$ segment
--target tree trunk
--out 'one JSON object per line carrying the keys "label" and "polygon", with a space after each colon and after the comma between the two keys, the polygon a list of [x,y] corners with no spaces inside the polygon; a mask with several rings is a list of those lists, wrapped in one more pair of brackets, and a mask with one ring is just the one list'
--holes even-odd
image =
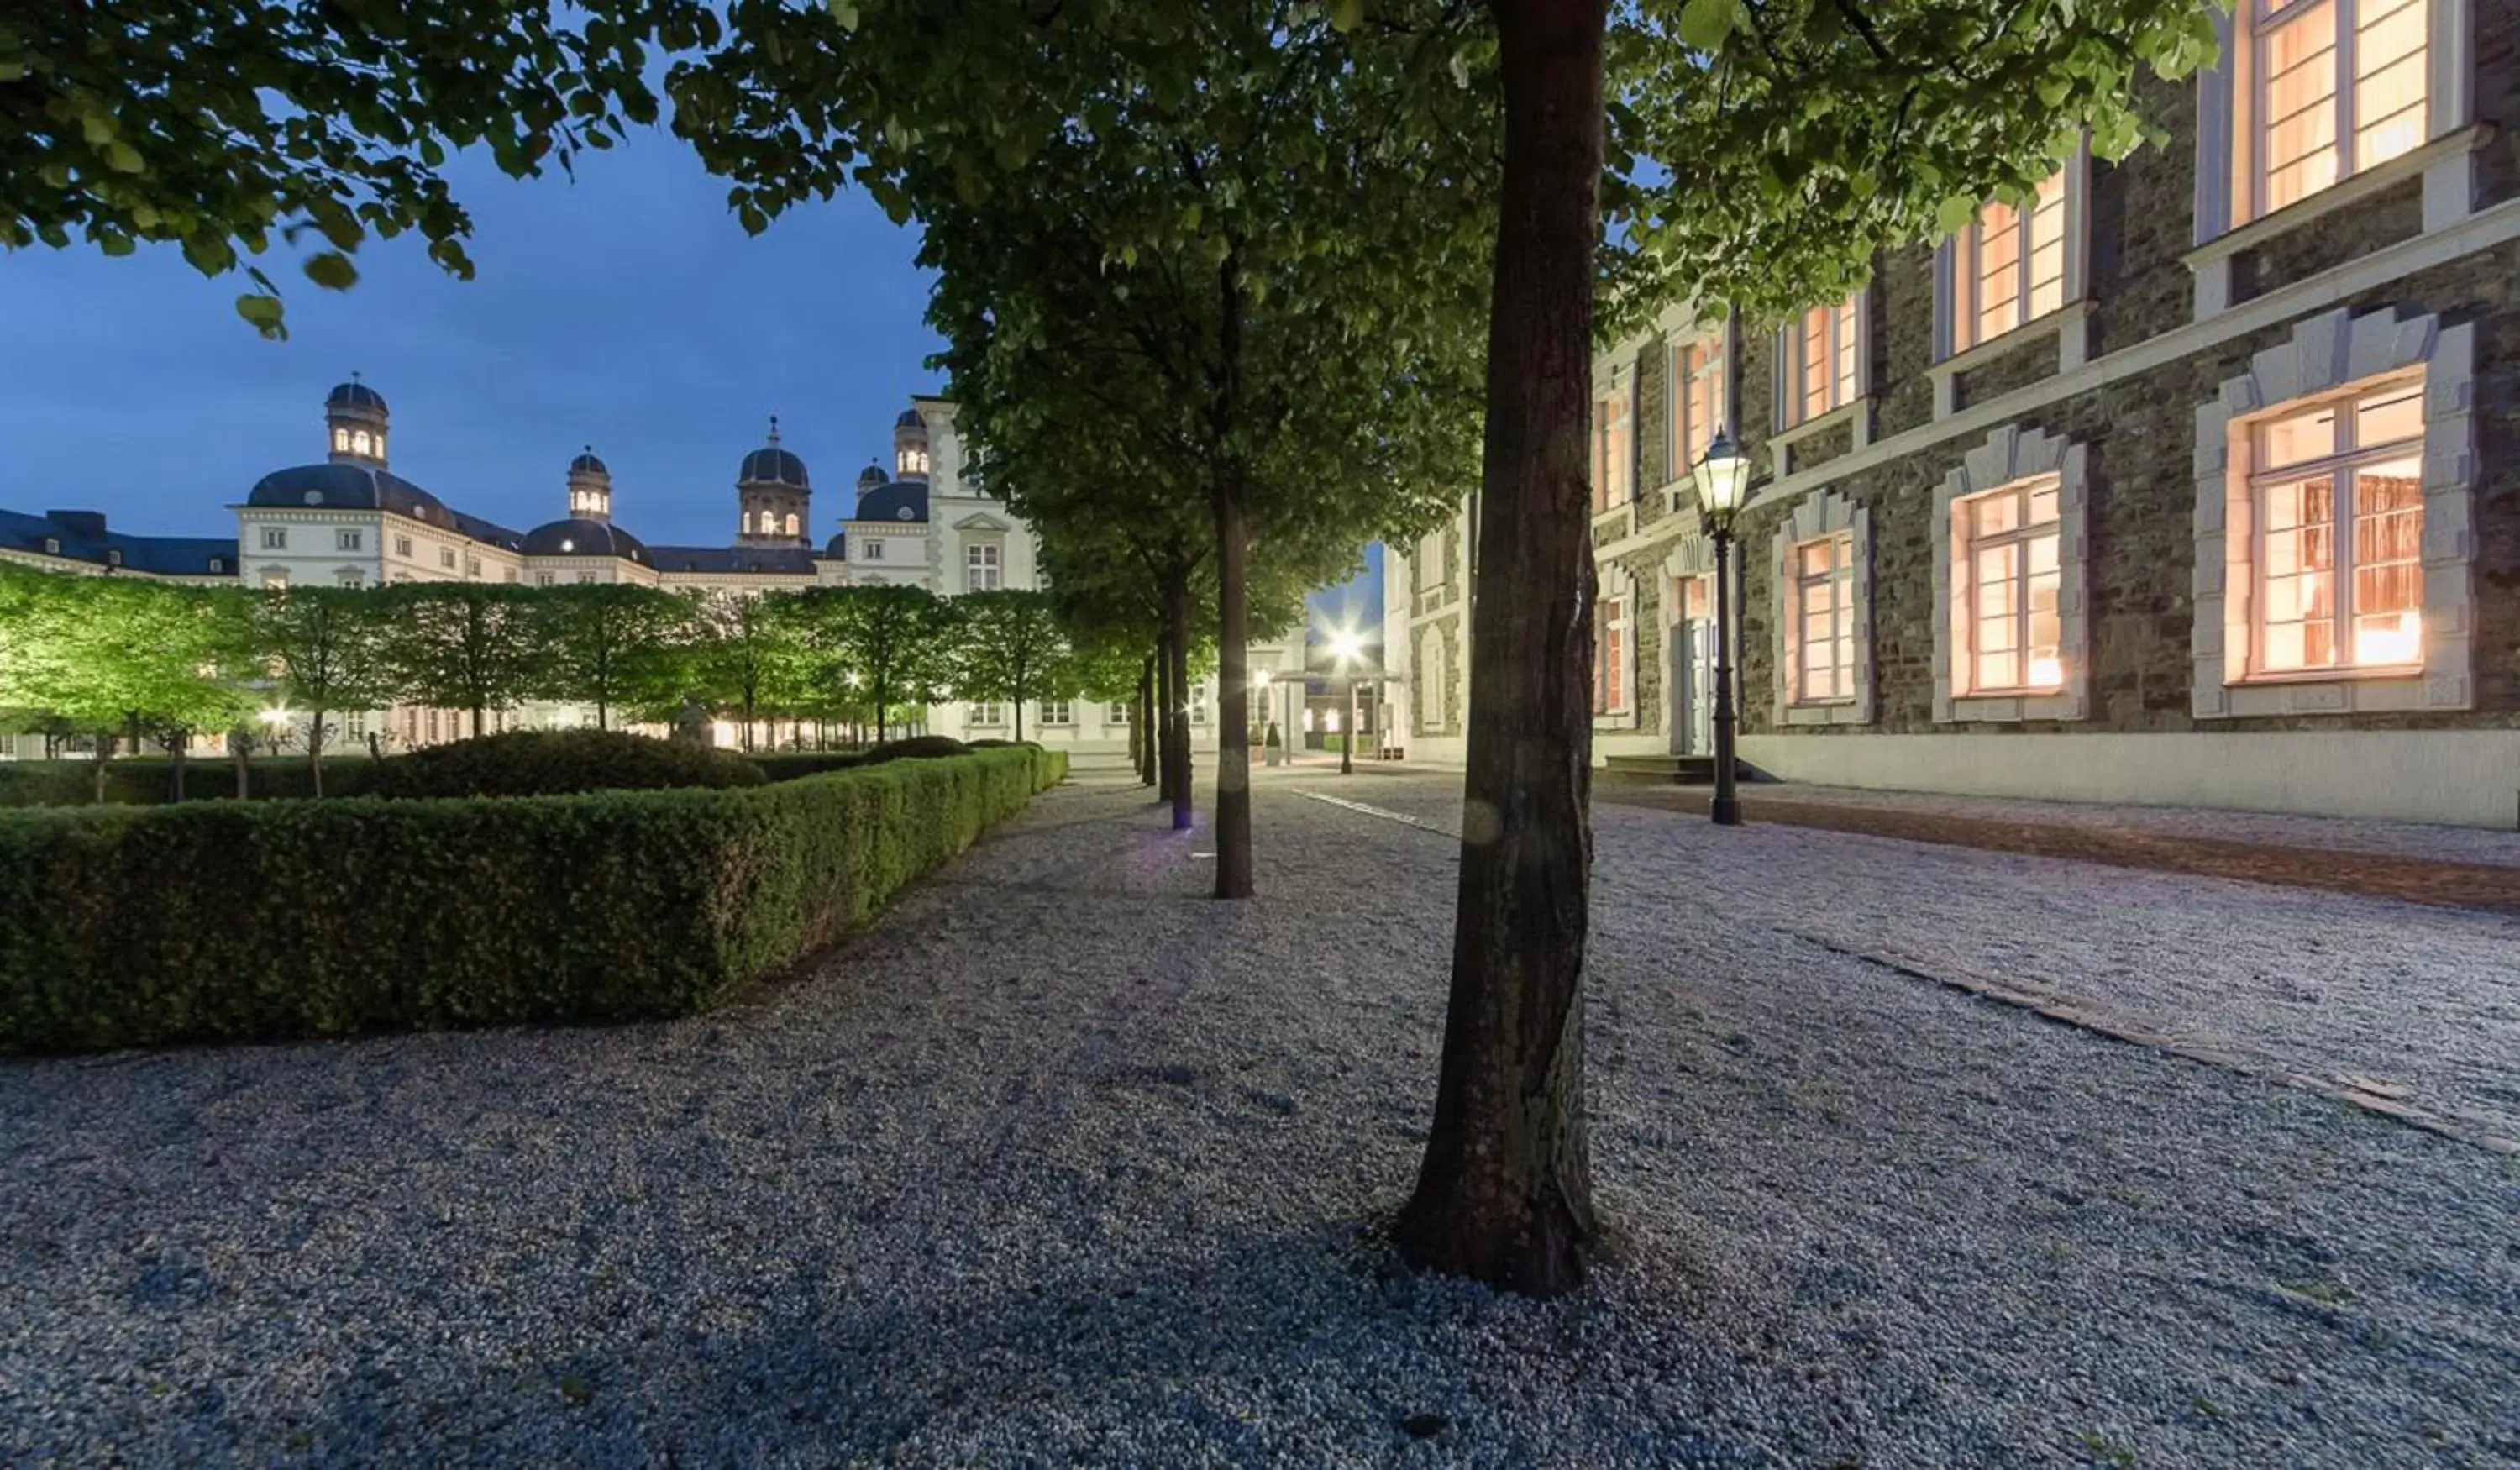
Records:
{"label": "tree trunk", "polygon": [[170,768],[169,773],[171,800],[180,805],[186,798],[186,769],[185,756],[189,738],[188,733],[179,733],[169,745]]}
{"label": "tree trunk", "polygon": [[231,747],[234,766],[234,794],[239,801],[250,799],[250,754],[245,743],[231,736]]}
{"label": "tree trunk", "polygon": [[1227,485],[1216,495],[1219,606],[1219,735],[1214,827],[1217,867],[1215,896],[1220,899],[1246,899],[1254,894],[1248,717],[1247,595],[1247,516],[1238,486]]}
{"label": "tree trunk", "polygon": [[1131,734],[1137,770],[1142,785],[1154,785],[1157,780],[1155,735],[1155,703],[1156,670],[1160,655],[1150,655],[1143,660]]}
{"label": "tree trunk", "polygon": [[322,751],[325,711],[319,707],[313,710],[309,740],[309,752],[311,795],[319,800],[323,794]]}
{"label": "tree trunk", "polygon": [[1159,638],[1156,655],[1156,673],[1150,730],[1158,801],[1169,802],[1175,798],[1176,771],[1173,751],[1175,735],[1170,713],[1180,700],[1174,682],[1171,634],[1167,624],[1167,631]]}
{"label": "tree trunk", "polygon": [[1541,1296],[1581,1285],[1597,1235],[1583,1109],[1581,971],[1588,922],[1593,562],[1589,541],[1587,457],[1598,180],[1603,165],[1605,0],[1490,0],[1499,24],[1506,106],[1502,214],[1494,273],[1464,800],[1467,822],[1459,871],[1455,946],[1436,1112],[1418,1184],[1397,1225],[1398,1245],[1413,1264]]}
{"label": "tree trunk", "polygon": [[1166,591],[1168,649],[1173,696],[1165,718],[1172,736],[1170,743],[1172,824],[1175,830],[1191,830],[1194,825],[1193,783],[1194,771],[1188,705],[1192,693],[1189,677],[1190,602],[1186,575],[1174,577]]}
{"label": "tree trunk", "polygon": [[94,762],[93,779],[94,784],[93,795],[94,803],[101,806],[106,802],[108,764],[111,757],[113,736],[101,731],[95,738],[96,756]]}
{"label": "tree trunk", "polygon": [[598,725],[599,731],[608,731],[608,703],[599,697],[598,704]]}

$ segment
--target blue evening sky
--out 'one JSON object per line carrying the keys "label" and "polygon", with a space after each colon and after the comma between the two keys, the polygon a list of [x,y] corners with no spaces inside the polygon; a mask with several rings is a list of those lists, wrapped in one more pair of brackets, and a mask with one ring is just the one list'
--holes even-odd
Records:
{"label": "blue evening sky", "polygon": [[461,283],[434,268],[414,237],[367,245],[354,290],[331,293],[305,281],[281,244],[261,263],[287,295],[291,339],[266,343],[232,309],[245,278],[203,279],[167,247],[109,260],[90,247],[0,254],[0,509],[101,509],[116,528],[143,534],[234,535],[233,506],[265,471],[323,458],[322,397],[355,368],[392,409],[391,468],[459,508],[521,530],[564,514],[564,466],[589,442],[613,471],[615,518],[651,543],[727,545],[736,533],[735,469],[778,413],[784,442],[810,466],[817,542],[852,508],[857,470],[890,449],[890,425],[912,395],[943,386],[923,360],[942,345],[922,320],[930,277],[913,264],[918,240],[859,193],[805,206],[748,238],[725,208],[725,192],[669,134],[636,131],[624,147],[579,158],[577,176],[512,182],[478,159],[458,158],[449,182],[473,214],[475,280]]}

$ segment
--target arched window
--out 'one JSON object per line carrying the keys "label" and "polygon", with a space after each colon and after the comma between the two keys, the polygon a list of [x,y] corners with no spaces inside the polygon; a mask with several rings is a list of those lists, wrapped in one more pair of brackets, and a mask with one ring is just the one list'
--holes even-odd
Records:
{"label": "arched window", "polygon": [[792,512],[788,512],[785,519],[785,534],[791,536],[798,534],[799,530],[798,516]]}
{"label": "arched window", "polygon": [[369,433],[365,430],[359,430],[352,435],[352,447],[354,452],[361,455],[367,455],[371,453],[371,441]]}
{"label": "arched window", "polygon": [[333,434],[334,448],[337,452],[348,452],[351,446],[350,434],[347,429],[336,427]]}
{"label": "arched window", "polygon": [[742,533],[747,535],[753,534],[753,516],[751,511],[747,510],[742,512]]}

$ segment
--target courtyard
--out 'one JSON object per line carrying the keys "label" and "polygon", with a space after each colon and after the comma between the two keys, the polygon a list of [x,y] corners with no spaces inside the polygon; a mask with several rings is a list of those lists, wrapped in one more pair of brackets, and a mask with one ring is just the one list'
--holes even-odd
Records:
{"label": "courtyard", "polygon": [[1259,900],[1214,903],[1205,833],[1172,834],[1135,785],[1079,783],[1050,793],[804,974],[721,1013],[666,1024],[461,1033],[0,1062],[0,1462],[1380,1465],[2491,1465],[2520,1459],[2520,1163],[2493,1145],[2520,1134],[2520,919],[2502,914],[1778,824],[1720,831],[1680,813],[1599,804],[1588,1006],[1595,1170],[1615,1251],[1589,1292],[1542,1304],[1400,1271],[1375,1233],[1413,1178],[1432,1094],[1453,905],[1455,781],[1301,769],[1262,774],[1255,815]]}

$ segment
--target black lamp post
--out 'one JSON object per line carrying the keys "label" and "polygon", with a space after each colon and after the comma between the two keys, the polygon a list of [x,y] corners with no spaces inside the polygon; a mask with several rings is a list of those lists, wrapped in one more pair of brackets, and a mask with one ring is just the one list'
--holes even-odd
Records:
{"label": "black lamp post", "polygon": [[1731,662],[1732,623],[1730,557],[1735,518],[1747,496],[1752,464],[1729,435],[1720,428],[1692,471],[1703,521],[1714,542],[1717,601],[1715,671],[1715,792],[1709,816],[1716,824],[1739,824],[1740,816],[1735,786],[1735,715]]}

